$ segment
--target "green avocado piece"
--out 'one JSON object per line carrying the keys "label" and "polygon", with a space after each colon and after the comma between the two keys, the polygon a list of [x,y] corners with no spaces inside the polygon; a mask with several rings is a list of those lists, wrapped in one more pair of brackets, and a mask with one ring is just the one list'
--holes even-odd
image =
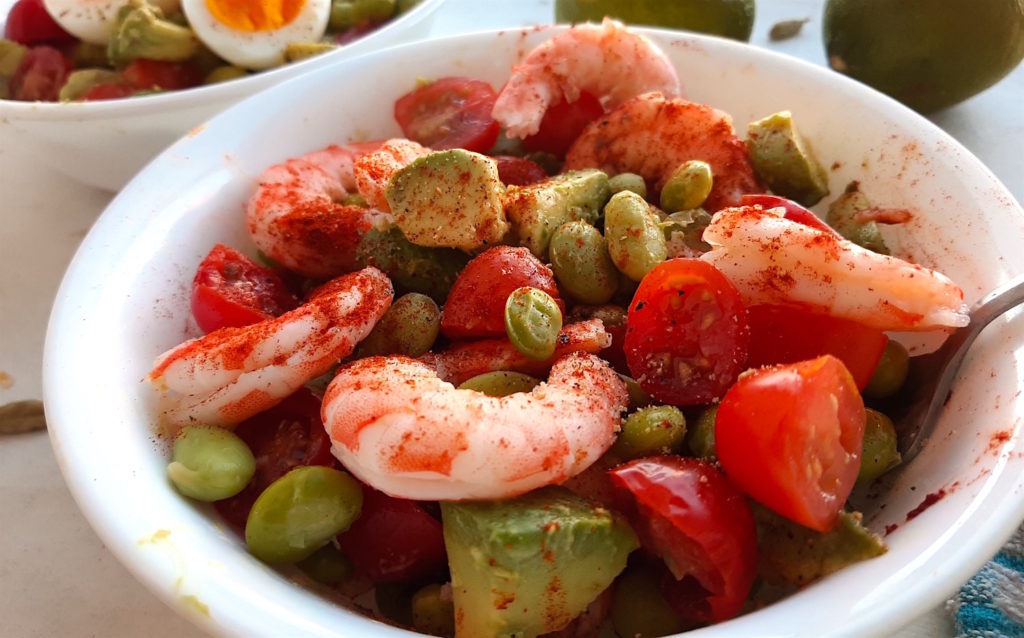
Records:
{"label": "green avocado piece", "polygon": [[607,588],[626,565],[627,555],[639,545],[636,536],[621,517],[559,486],[550,486],[507,501],[441,503],[445,543],[452,577],[457,638],[530,638],[563,628]]}
{"label": "green avocado piece", "polygon": [[750,160],[757,175],[774,193],[791,199],[805,206],[812,206],[828,194],[828,175],[815,157],[810,147],[797,130],[790,111],[781,111],[748,124],[746,144]]}
{"label": "green avocado piece", "polygon": [[754,508],[757,528],[760,576],[771,585],[789,585],[801,587],[852,564],[884,554],[888,549],[880,537],[861,525],[862,515],[858,512],[842,512],[835,528],[829,532],[823,533],[804,527],[760,506]]}
{"label": "green avocado piece", "polygon": [[0,39],[0,76],[8,78],[14,74],[28,50],[27,47],[8,39]]}
{"label": "green avocado piece", "polygon": [[547,260],[549,243],[554,231],[566,222],[580,220],[593,224],[598,219],[605,204],[612,196],[606,173],[595,169],[585,169],[556,175],[541,182],[524,186],[508,186],[504,200],[505,212],[512,224],[512,232],[515,242],[527,248],[540,259]]}
{"label": "green avocado piece", "polygon": [[121,7],[117,12],[107,50],[108,59],[114,66],[122,66],[138,58],[174,62],[179,62],[187,60],[197,53],[200,48],[199,41],[191,29],[166,19],[161,9],[142,0],[129,0],[128,4]]}
{"label": "green avocado piece", "polygon": [[498,177],[497,166],[494,160],[484,155],[462,149],[450,149],[431,153],[415,160],[392,176],[384,193],[398,226],[409,241],[420,246],[457,248],[467,252],[500,242],[509,228],[501,202],[503,186]]}
{"label": "green avocado piece", "polygon": [[109,83],[118,83],[124,81],[120,73],[107,69],[97,69],[79,69],[69,74],[59,93],[59,101],[71,101],[79,99],[93,87],[100,84]]}
{"label": "green avocado piece", "polygon": [[881,234],[878,225],[875,221],[861,221],[857,214],[872,207],[871,201],[859,190],[859,183],[854,181],[847,186],[843,194],[830,204],[826,217],[826,222],[847,239],[865,248],[881,254],[889,255],[890,251]]}

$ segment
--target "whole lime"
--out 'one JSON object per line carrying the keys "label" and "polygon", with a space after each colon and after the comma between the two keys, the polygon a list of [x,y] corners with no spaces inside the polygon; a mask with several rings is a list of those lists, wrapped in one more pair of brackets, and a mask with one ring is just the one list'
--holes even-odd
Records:
{"label": "whole lime", "polygon": [[1020,0],[828,0],[824,9],[823,36],[830,66],[893,97],[920,112],[927,113],[955,104],[993,85],[1015,68],[1024,57],[1024,2]]}
{"label": "whole lime", "polygon": [[606,17],[616,18],[627,24],[653,26],[687,30],[745,41],[749,40],[753,27],[755,12],[755,0],[555,0],[555,18],[557,22],[596,22]]}

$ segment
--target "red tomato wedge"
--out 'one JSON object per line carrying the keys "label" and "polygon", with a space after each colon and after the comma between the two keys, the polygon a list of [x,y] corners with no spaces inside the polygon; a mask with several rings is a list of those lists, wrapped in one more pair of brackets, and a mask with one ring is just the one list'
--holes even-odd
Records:
{"label": "red tomato wedge", "polygon": [[266,487],[295,467],[310,465],[334,466],[336,462],[331,452],[331,442],[320,416],[321,400],[307,390],[300,390],[276,406],[245,421],[237,426],[235,432],[249,447],[255,457],[256,469],[254,477],[243,491],[232,497],[215,503],[215,507],[228,522],[239,530],[243,530],[253,503]]}
{"label": "red tomato wedge", "polygon": [[665,588],[666,597],[679,614],[703,622],[721,622],[737,615],[745,601],[757,574],[756,530],[753,516],[747,497],[713,464],[699,459],[671,456],[662,456],[635,460],[611,470],[610,474],[622,500],[622,506],[643,546],[662,558],[678,582],[691,575],[699,584],[699,589],[682,583]]}
{"label": "red tomato wedge", "polygon": [[58,50],[49,46],[36,46],[29,49],[10,78],[8,85],[11,97],[16,100],[25,101],[58,101],[60,89],[73,69],[72,63]]}
{"label": "red tomato wedge", "polygon": [[46,10],[42,0],[17,0],[11,8],[7,16],[4,33],[4,37],[26,46],[44,43],[60,43],[73,42],[75,38],[56,23]]}
{"label": "red tomato wedge", "polygon": [[548,177],[547,172],[540,165],[533,161],[522,157],[501,155],[491,157],[496,162],[500,182],[504,184],[522,186],[542,181]]}
{"label": "red tomato wedge", "polygon": [[811,360],[755,370],[739,379],[720,402],[715,424],[715,446],[721,466],[733,481],[752,498],[781,515],[812,529],[824,532],[832,529],[853,487],[859,470],[866,416],[863,402],[851,375],[840,360],[830,354]]}
{"label": "red tomato wedge", "polygon": [[834,235],[840,234],[808,209],[789,199],[773,195],[761,194],[745,194],[741,197],[740,206],[746,206],[759,205],[766,209],[768,208],[781,207],[785,209],[785,218]]}
{"label": "red tomato wedge", "polygon": [[358,571],[370,579],[374,584],[406,582],[443,574],[447,564],[447,560],[441,523],[414,501],[394,498],[368,487],[363,488],[364,497],[361,514],[348,530],[337,537],[340,548],[352,562]]}
{"label": "red tomato wedge", "polygon": [[649,395],[662,402],[677,405],[693,405],[707,403],[721,396],[746,367],[750,334],[745,308],[735,287],[712,265],[700,259],[671,259],[658,265],[641,281],[629,308],[624,346],[625,356],[632,375]]}
{"label": "red tomato wedge", "polygon": [[455,280],[442,311],[440,332],[450,339],[461,339],[473,337],[505,337],[504,309],[509,293],[520,287],[529,286],[540,289],[549,294],[557,301],[564,314],[564,305],[560,298],[552,271],[524,247],[497,246],[482,253],[469,262]]}
{"label": "red tomato wedge", "polygon": [[747,308],[751,332],[748,365],[753,367],[796,362],[830,354],[840,359],[852,375],[859,390],[863,390],[872,377],[888,341],[884,332],[847,319],[833,317],[790,306],[772,305],[756,305]]}
{"label": "red tomato wedge", "polygon": [[549,107],[545,113],[536,134],[524,138],[523,145],[527,150],[550,153],[563,159],[568,149],[587,125],[604,114],[604,110],[598,98],[587,92],[582,92],[577,100],[570,103],[563,100]]}
{"label": "red tomato wedge", "polygon": [[122,72],[123,77],[129,84],[142,90],[178,90],[193,87],[202,84],[204,76],[202,69],[196,64],[189,62],[171,62],[139,58],[129,63]]}
{"label": "red tomato wedge", "polygon": [[113,83],[102,83],[94,86],[87,90],[80,98],[84,101],[94,101],[125,98],[133,96],[138,90],[128,85]]}
{"label": "red tomato wedge", "polygon": [[297,306],[298,301],[275,272],[254,262],[240,252],[222,244],[216,244],[199,265],[192,284],[191,305],[193,314],[201,329],[208,332],[227,326],[245,326],[277,316]]}
{"label": "red tomato wedge", "polygon": [[490,149],[497,139],[501,126],[490,116],[497,94],[489,84],[483,81],[462,77],[445,77],[420,87],[398,99],[394,106],[394,116],[406,137],[435,150],[459,148],[482,153]]}

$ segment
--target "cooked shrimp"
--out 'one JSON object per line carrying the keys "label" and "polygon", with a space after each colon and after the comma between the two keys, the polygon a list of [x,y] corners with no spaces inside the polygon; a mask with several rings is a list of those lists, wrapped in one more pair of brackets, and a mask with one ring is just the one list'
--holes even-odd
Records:
{"label": "cooked shrimp", "polygon": [[311,380],[327,372],[333,365],[352,352],[355,344],[365,337],[390,305],[394,293],[390,280],[376,268],[368,267],[360,271],[339,277],[322,286],[307,303],[278,317],[245,327],[223,328],[177,346],[159,357],[146,379],[161,393],[163,426],[175,427],[196,423],[231,427],[251,416],[275,405]]}
{"label": "cooked shrimp", "polygon": [[594,319],[566,325],[559,334],[555,351],[551,358],[540,361],[527,358],[518,351],[508,339],[491,339],[479,340],[455,346],[443,351],[424,355],[420,360],[435,370],[442,379],[456,385],[480,374],[495,371],[513,371],[536,376],[546,374],[555,361],[572,352],[582,352],[594,354],[611,345],[612,337],[605,329],[600,319]]}
{"label": "cooked shrimp", "polygon": [[583,90],[598,98],[608,110],[637,95],[651,91],[658,91],[671,96],[681,95],[682,89],[675,69],[662,50],[644,36],[627,30],[620,22],[606,18],[601,25],[587,24],[576,25],[535,48],[519,64],[514,66],[509,80],[499,94],[491,114],[505,129],[508,136],[521,138],[536,133],[546,110],[563,98],[569,102],[576,101]]}
{"label": "cooked shrimp", "polygon": [[357,259],[356,249],[362,236],[371,228],[390,226],[391,216],[379,210],[340,204],[346,195],[355,191],[354,163],[358,157],[375,145],[331,146],[271,167],[261,175],[257,189],[246,205],[246,217],[248,230],[254,242],[261,251],[287,268],[304,276],[324,279],[357,269],[360,265]]}
{"label": "cooked shrimp", "polygon": [[354,166],[354,174],[356,186],[359,192],[366,200],[370,207],[389,212],[390,208],[385,195],[387,184],[394,174],[414,160],[430,153],[429,149],[413,141],[405,139],[392,139],[385,142],[380,148],[357,159]]}
{"label": "cooked shrimp", "polygon": [[713,187],[703,207],[711,212],[725,206],[737,205],[742,194],[761,192],[750,163],[744,142],[736,136],[730,115],[711,107],[679,98],[671,99],[657,93],[649,93],[632,99],[588,125],[566,153],[566,169],[597,168],[613,174],[629,172],[641,175],[659,191],[677,167],[687,160],[703,160],[711,166],[713,177]]}
{"label": "cooked shrimp", "polygon": [[556,362],[547,381],[528,392],[496,398],[471,390],[460,390],[439,378],[426,363],[403,357],[369,357],[342,367],[326,391],[321,415],[333,442],[332,452],[356,477],[393,496],[422,500],[449,500],[511,497],[542,486],[560,482],[584,470],[612,445],[627,398],[626,385],[606,363],[592,355],[573,353]]}
{"label": "cooked shrimp", "polygon": [[713,248],[701,258],[714,264],[738,288],[746,303],[791,303],[853,320],[882,330],[919,331],[948,326],[965,326],[969,321],[963,301],[963,291],[943,274],[899,259],[867,250],[835,234],[786,219],[781,208],[764,209],[758,205],[719,210],[702,236]]}

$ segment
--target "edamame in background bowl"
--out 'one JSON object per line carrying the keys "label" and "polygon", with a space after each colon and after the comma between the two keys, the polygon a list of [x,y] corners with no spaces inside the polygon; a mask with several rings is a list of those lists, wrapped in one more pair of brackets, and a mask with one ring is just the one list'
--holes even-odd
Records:
{"label": "edamame in background bowl", "polygon": [[129,0],[104,3],[102,10],[86,10],[71,0],[18,0],[0,25],[6,38],[0,44],[0,123],[9,139],[28,149],[44,163],[82,183],[115,191],[163,148],[227,106],[258,91],[331,61],[414,40],[425,35],[442,0],[359,0],[345,1],[311,0],[289,4],[281,15],[240,15],[230,3]]}
{"label": "edamame in background bowl", "polygon": [[[156,435],[164,406],[154,399],[148,379],[169,380],[167,364],[201,342],[155,364],[156,357],[201,334],[194,314],[194,279],[217,245],[230,246],[253,259],[258,251],[243,210],[288,176],[382,152],[405,165],[416,146],[378,140],[412,136],[440,147],[445,128],[394,120],[396,101],[431,86],[423,79],[468,78],[502,88],[514,63],[566,27],[546,27],[475,34],[416,43],[325,66],[239,104],[166,150],[124,189],[89,232],[62,283],[49,325],[44,361],[45,404],[54,448],[71,491],[106,545],[158,596],[210,633],[222,635],[407,636],[392,623],[443,635],[450,627],[423,622],[472,600],[489,600],[494,590],[459,579],[488,563],[466,559],[474,543],[512,519],[488,505],[425,495],[459,468],[372,477],[373,445],[361,451],[345,434],[345,418],[386,402],[388,394],[359,394],[410,375],[440,392],[457,393],[432,376],[449,350],[439,346],[419,360],[360,358],[331,382],[323,408],[334,450],[349,471],[305,468],[264,491],[246,518],[245,538],[232,529],[230,514],[182,495],[171,481],[188,485],[188,473],[172,463],[171,441]],[[882,232],[888,251],[944,273],[961,287],[968,305],[1023,268],[1024,213],[992,175],[957,142],[900,104],[825,69],[727,40],[638,28],[662,48],[668,65],[685,81],[686,98],[729,114],[738,131],[786,110],[824,169],[793,171],[804,192],[791,191],[821,217],[852,182],[877,205],[911,213],[897,228]],[[694,636],[821,635],[884,635],[935,606],[976,571],[1014,531],[1024,502],[1024,445],[1020,429],[1019,365],[1015,352],[1023,330],[1012,321],[998,321],[977,340],[936,430],[919,456],[875,481],[854,501],[863,518],[847,521],[884,542],[886,552],[829,574],[769,605],[730,609],[729,620],[692,630]],[[498,215],[470,225],[402,221],[423,206],[404,207],[392,184],[381,191],[409,244],[403,244],[358,198],[342,198],[344,214],[375,223],[359,231],[376,238],[370,266],[320,289],[306,304],[344,314],[344,329],[365,330],[383,313],[390,286],[409,289],[424,284],[400,267],[416,261],[436,232],[464,246],[461,263],[511,251],[527,262],[544,259],[544,233],[525,232],[529,197],[512,204],[489,162],[466,151],[447,151],[408,163],[409,172],[435,173],[443,159],[481,188],[471,214],[508,211],[515,245],[486,250],[475,242],[506,237]],[[445,593],[446,570],[398,586],[376,573],[376,592],[325,565],[297,565],[337,529],[417,496],[440,504],[454,593]],[[574,565],[543,573],[569,583],[587,579],[578,568],[602,561],[617,573],[638,543],[650,543],[615,514],[544,487],[515,501],[527,512],[567,511],[592,530],[584,544],[556,547],[559,561],[571,551]],[[596,408],[522,424],[524,428],[560,428],[583,414],[613,411],[629,402],[624,385],[595,358],[578,353],[565,358],[538,389],[520,377],[475,382],[477,390],[504,384],[526,403],[532,391],[555,396],[564,376],[608,390],[585,394]],[[585,285],[575,276],[573,291],[536,280],[505,316],[515,331],[531,327],[530,308],[552,325],[559,295],[614,295],[613,286]],[[287,559],[279,562],[282,492],[309,494],[318,508],[325,493],[344,503],[288,543]],[[637,295],[658,300],[671,281],[650,249],[651,271],[630,274],[630,247],[617,246],[599,268],[640,281]],[[652,219],[641,190],[661,188],[657,181],[615,176],[615,217]],[[177,462],[196,466],[215,435],[198,430],[195,441],[180,440]],[[529,340],[546,341],[546,329],[528,331],[527,348],[507,352],[531,364],[548,353]],[[449,294],[424,289],[406,323],[436,305],[450,307]],[[486,124],[457,145],[494,144]],[[617,584],[623,591],[651,584],[630,569]],[[653,600],[618,608],[621,616],[644,618]],[[437,529],[438,511],[417,506],[423,530]],[[713,467],[689,455],[666,462],[684,474],[689,466]],[[505,464],[495,457],[467,477],[494,476]],[[751,567],[748,545],[718,557]],[[426,530],[414,548],[426,556],[440,551]],[[541,267],[539,277],[573,271],[547,248],[554,274]],[[250,459],[232,442],[232,468],[248,471]],[[498,619],[507,605],[478,604],[473,611]],[[399,617],[414,603],[405,598],[414,584],[421,618]],[[646,448],[647,436],[614,448],[619,455]],[[690,207],[691,188],[659,203]],[[397,410],[419,406],[416,391],[399,395]],[[895,334],[913,353],[927,347],[926,340]],[[644,418],[627,418],[623,431],[644,434]],[[704,185],[706,173],[691,166],[680,174]],[[569,239],[594,234],[565,221]],[[700,195],[706,204],[732,196],[719,190]],[[662,408],[664,421],[679,425],[681,411]],[[642,468],[630,464],[624,482],[642,479]],[[490,285],[457,297],[482,301]],[[834,358],[807,372],[837,371]],[[586,341],[571,331],[556,347]],[[207,484],[185,493],[221,496]],[[741,483],[741,472],[730,468],[719,448],[725,472]],[[421,443],[447,436],[439,424]],[[379,489],[352,490],[353,478]],[[359,383],[352,371],[372,376],[373,383]],[[594,168],[574,176],[599,181]],[[316,401],[303,409],[321,419]],[[852,394],[834,399],[845,410]],[[678,445],[669,432],[659,445]],[[457,400],[483,402],[476,393]]]}

